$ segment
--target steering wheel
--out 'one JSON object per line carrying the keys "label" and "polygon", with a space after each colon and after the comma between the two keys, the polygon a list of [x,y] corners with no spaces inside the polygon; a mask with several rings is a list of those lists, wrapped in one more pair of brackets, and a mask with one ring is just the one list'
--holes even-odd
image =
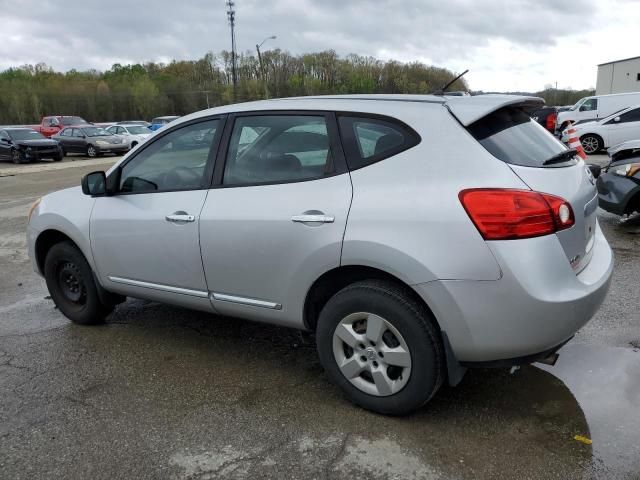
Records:
{"label": "steering wheel", "polygon": [[178,166],[164,174],[163,181],[163,185],[175,186],[179,187],[196,186],[200,185],[201,176],[201,172],[196,172],[189,168],[182,166]]}

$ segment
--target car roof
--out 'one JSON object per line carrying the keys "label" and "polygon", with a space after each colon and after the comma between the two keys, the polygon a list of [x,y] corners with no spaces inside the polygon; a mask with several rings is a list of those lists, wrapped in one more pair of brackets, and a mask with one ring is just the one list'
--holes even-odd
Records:
{"label": "car roof", "polygon": [[353,94],[351,95],[337,95],[294,97],[232,104],[201,111],[181,118],[186,121],[215,114],[267,110],[307,110],[360,111],[370,113],[387,113],[391,110],[398,111],[404,108],[412,108],[418,105],[430,105],[434,107],[442,106],[446,108],[465,126],[505,106],[520,106],[533,110],[544,106],[544,100],[538,97],[511,95],[496,95],[492,94],[472,96],[445,96],[405,94]]}

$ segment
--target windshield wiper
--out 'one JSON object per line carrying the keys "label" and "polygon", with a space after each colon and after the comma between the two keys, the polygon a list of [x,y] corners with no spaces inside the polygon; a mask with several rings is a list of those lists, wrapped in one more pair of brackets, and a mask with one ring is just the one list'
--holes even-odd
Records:
{"label": "windshield wiper", "polygon": [[577,153],[577,149],[569,149],[552,156],[548,159],[543,162],[542,165],[548,165],[566,162],[574,157]]}

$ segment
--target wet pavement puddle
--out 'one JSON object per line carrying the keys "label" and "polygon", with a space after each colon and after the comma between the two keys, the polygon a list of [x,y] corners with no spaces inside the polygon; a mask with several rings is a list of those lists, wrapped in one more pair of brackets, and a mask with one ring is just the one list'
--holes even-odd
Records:
{"label": "wet pavement puddle", "polygon": [[536,364],[538,368],[545,370],[557,377],[567,386],[576,399],[585,416],[592,442],[593,462],[595,469],[603,473],[608,472],[616,476],[640,478],[640,349],[604,347],[586,345],[574,343],[561,348],[558,362],[552,367]]}

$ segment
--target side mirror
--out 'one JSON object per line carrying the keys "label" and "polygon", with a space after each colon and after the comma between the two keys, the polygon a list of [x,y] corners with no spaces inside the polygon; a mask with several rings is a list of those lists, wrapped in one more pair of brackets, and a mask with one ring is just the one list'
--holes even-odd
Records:
{"label": "side mirror", "polygon": [[107,192],[106,183],[107,181],[106,176],[104,171],[96,171],[88,174],[83,177],[81,181],[82,190],[85,195],[98,196],[105,195]]}
{"label": "side mirror", "polygon": [[8,144],[12,143],[10,139],[4,137],[0,139],[3,143],[7,143]]}
{"label": "side mirror", "polygon": [[620,122],[621,118],[618,116],[613,119],[615,123],[616,122]]}

